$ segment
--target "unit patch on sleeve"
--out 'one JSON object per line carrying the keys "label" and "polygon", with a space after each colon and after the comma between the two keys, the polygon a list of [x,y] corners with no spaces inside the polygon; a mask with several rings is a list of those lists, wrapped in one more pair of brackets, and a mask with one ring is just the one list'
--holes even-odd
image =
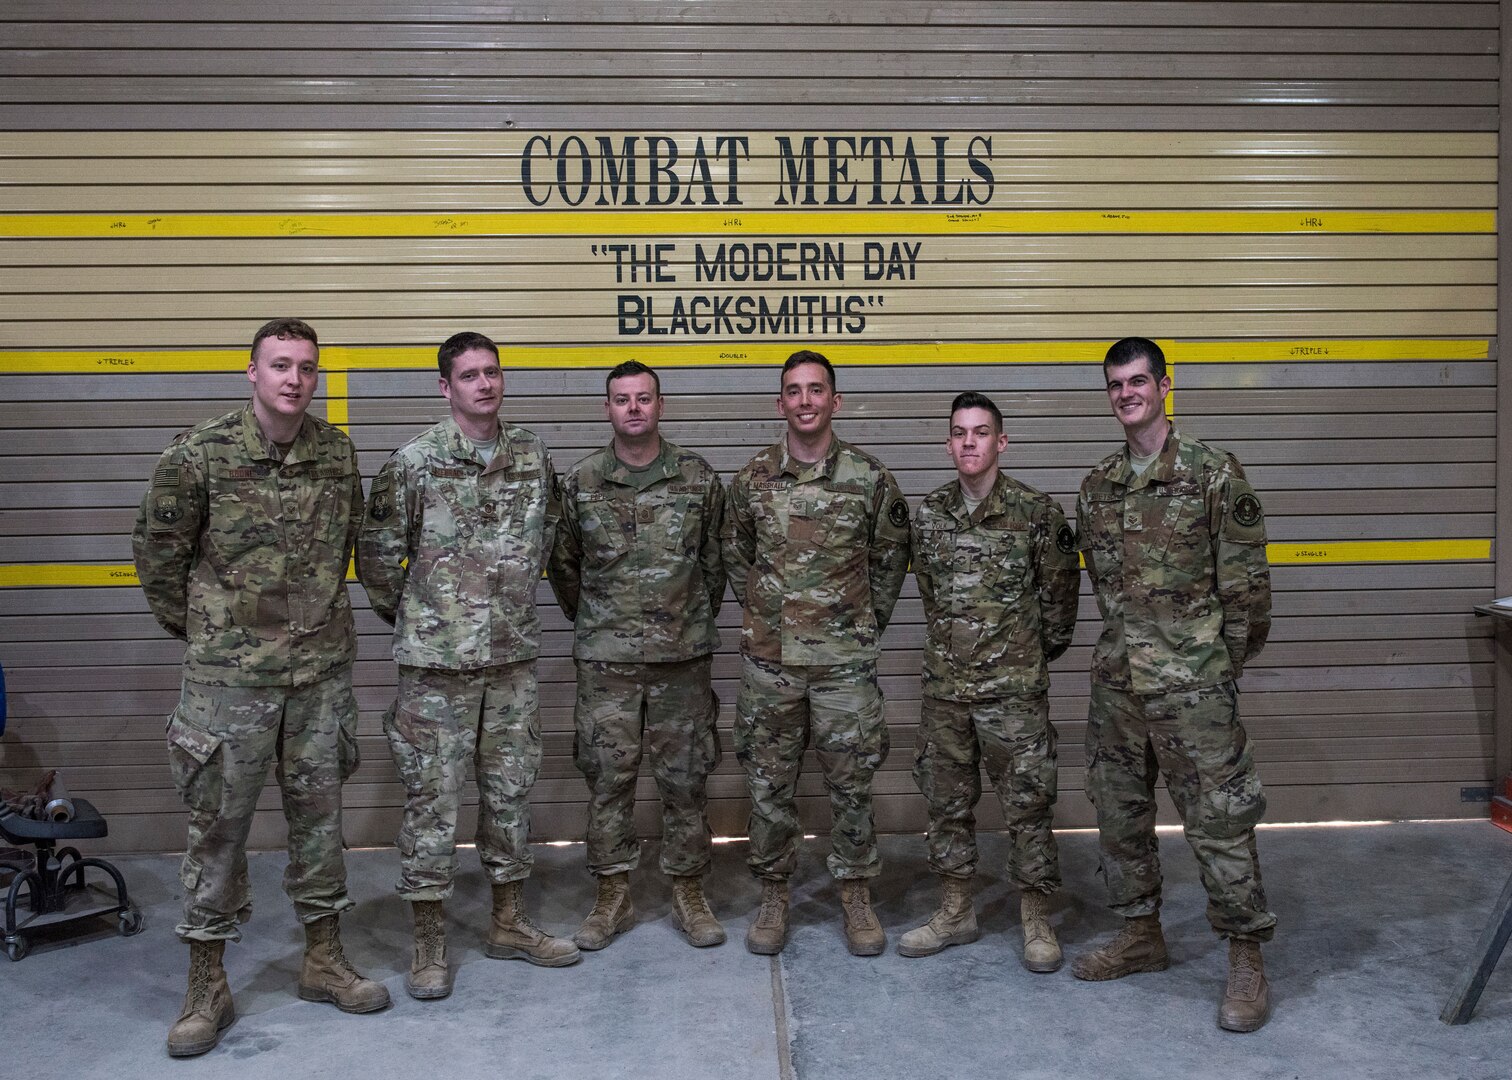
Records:
{"label": "unit patch on sleeve", "polygon": [[1261,519],[1262,510],[1259,500],[1253,493],[1244,492],[1234,501],[1233,512],[1234,520],[1240,525],[1247,528],[1256,525]]}
{"label": "unit patch on sleeve", "polygon": [[893,501],[888,510],[889,521],[898,528],[907,527],[909,520],[908,508],[905,499],[899,498]]}
{"label": "unit patch on sleeve", "polygon": [[1069,524],[1062,524],[1056,534],[1056,548],[1063,553],[1070,554],[1076,551],[1075,534]]}
{"label": "unit patch on sleeve", "polygon": [[372,487],[368,509],[369,516],[374,520],[381,522],[386,520],[393,514],[393,506],[390,494],[390,486],[386,478],[375,481]]}

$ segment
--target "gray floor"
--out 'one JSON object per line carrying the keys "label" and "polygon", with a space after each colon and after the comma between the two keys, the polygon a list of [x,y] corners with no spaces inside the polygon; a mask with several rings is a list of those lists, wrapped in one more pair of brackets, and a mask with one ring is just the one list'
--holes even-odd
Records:
{"label": "gray floor", "polygon": [[[253,857],[257,917],[226,961],[239,1016],[215,1052],[187,1063],[166,1059],[162,1040],[182,998],[185,950],[171,937],[180,899],[172,857],[132,857],[119,861],[147,917],[147,931],[128,939],[103,929],[42,940],[17,964],[0,963],[4,1076],[116,1079],[180,1072],[208,1078],[508,1076],[513,1080],[578,1076],[798,1080],[983,1077],[1508,1078],[1512,1070],[1512,956],[1494,976],[1470,1025],[1448,1028],[1437,1017],[1512,866],[1512,836],[1482,822],[1265,829],[1261,857],[1282,930],[1265,953],[1276,1005],[1273,1022],[1253,1036],[1226,1035],[1213,1023],[1226,961],[1223,945],[1208,931],[1192,860],[1178,834],[1161,833],[1167,856],[1166,932],[1175,961],[1170,971],[1103,984],[1079,984],[1067,971],[1033,976],[1018,964],[1017,898],[995,873],[978,878],[983,940],[927,959],[849,957],[839,935],[836,890],[822,873],[823,839],[808,841],[795,900],[795,933],[779,961],[751,956],[740,943],[759,891],[742,867],[743,844],[720,844],[710,894],[732,937],[724,947],[694,951],[669,925],[668,890],[658,874],[640,872],[634,885],[640,924],[610,947],[569,969],[548,970],[483,957],[477,938],[487,916],[487,890],[471,849],[449,914],[459,977],[451,999],[420,1004],[402,992],[409,939],[407,909],[390,895],[396,856],[383,849],[349,853],[356,910],[345,922],[348,952],[365,972],[386,982],[396,1002],[385,1014],[350,1016],[294,997],[301,938],[280,891],[281,855]],[[1101,904],[1093,834],[1061,834],[1067,888],[1053,917],[1071,954],[1115,924]],[[532,909],[550,930],[569,931],[592,902],[581,846],[541,846],[529,894]],[[885,841],[886,868],[875,892],[890,941],[928,915],[935,897],[917,836]],[[1000,842],[987,838],[984,865],[1000,859]]]}

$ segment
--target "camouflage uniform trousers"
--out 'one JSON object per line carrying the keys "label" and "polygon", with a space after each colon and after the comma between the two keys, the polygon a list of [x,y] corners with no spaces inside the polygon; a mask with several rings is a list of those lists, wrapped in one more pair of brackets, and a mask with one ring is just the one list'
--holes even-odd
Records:
{"label": "camouflage uniform trousers", "polygon": [[1199,689],[1141,696],[1093,684],[1086,737],[1087,793],[1096,807],[1101,850],[1101,866],[1110,894],[1110,908],[1127,918],[1158,912],[1161,892],[1154,793],[1158,773],[1163,773],[1208,894],[1208,921],[1224,937],[1267,942],[1273,935],[1276,917],[1267,910],[1254,831],[1265,810],[1265,800],[1245,732],[1238,718],[1237,691],[1232,681]]}
{"label": "camouflage uniform trousers", "polygon": [[924,697],[913,776],[927,803],[929,864],[933,874],[966,879],[976,872],[978,857],[973,809],[982,796],[981,769],[984,765],[999,799],[1010,843],[1008,870],[1013,883],[1023,891],[1052,892],[1061,886],[1057,847],[1051,827],[1057,789],[1056,734],[1049,720],[1048,697],[1041,694],[967,703]]}
{"label": "camouflage uniform trousers", "polygon": [[872,810],[872,780],[888,754],[888,734],[874,660],[824,666],[783,665],[745,655],[734,734],[737,757],[744,768],[752,803],[748,864],[757,878],[783,880],[795,872],[801,828],[796,808],[796,790],[804,749],[810,738],[823,773],[833,815],[828,871],[837,879],[874,878],[881,870]]}
{"label": "camouflage uniform trousers", "polygon": [[639,856],[633,809],[644,740],[661,801],[663,826],[660,869],[669,876],[701,876],[709,870],[711,834],[706,815],[706,779],[721,758],[716,728],[718,701],[711,689],[712,656],[705,656],[686,661],[665,663],[621,663],[585,660],[577,661],[574,758],[590,789],[587,835],[588,865],[594,875],[606,876],[627,872],[637,867]]}
{"label": "camouflage uniform trousers", "polygon": [[275,765],[288,827],[288,860],[283,885],[302,923],[350,910],[343,854],[341,784],[357,769],[357,708],[351,686],[351,670],[348,666],[336,674],[304,688],[207,686],[184,679],[180,704],[169,719],[167,730],[170,771],[189,812],[187,847],[179,875],[185,890],[184,918],[174,930],[182,941],[241,940],[237,924],[250,920],[252,899],[248,878],[246,844],[270,765]]}
{"label": "camouflage uniform trousers", "polygon": [[476,842],[485,873],[494,884],[527,879],[534,863],[527,843],[530,826],[528,796],[536,780],[542,760],[535,659],[467,671],[399,665],[398,699],[383,722],[396,767],[408,795],[396,844],[402,857],[398,894],[406,901],[446,900],[452,893],[456,862],[456,838],[462,790],[468,761],[472,760],[480,797]]}

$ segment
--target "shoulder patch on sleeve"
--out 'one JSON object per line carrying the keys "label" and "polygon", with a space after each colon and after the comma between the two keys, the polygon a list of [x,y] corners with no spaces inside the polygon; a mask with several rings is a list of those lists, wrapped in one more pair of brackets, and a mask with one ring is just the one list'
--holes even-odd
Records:
{"label": "shoulder patch on sleeve", "polygon": [[1237,478],[1229,481],[1222,533],[1225,540],[1238,543],[1257,544],[1264,542],[1266,533],[1263,508],[1260,500],[1248,482]]}
{"label": "shoulder patch on sleeve", "polygon": [[183,511],[179,504],[178,495],[168,494],[159,494],[154,497],[152,515],[155,521],[164,525],[174,525],[183,518]]}
{"label": "shoulder patch on sleeve", "polygon": [[1069,524],[1063,523],[1059,528],[1056,535],[1056,548],[1064,554],[1073,554],[1076,550],[1076,536]]}
{"label": "shoulder patch on sleeve", "polygon": [[368,514],[371,519],[381,522],[387,520],[392,514],[394,509],[392,501],[390,480],[385,474],[374,479],[371,487],[368,505]]}
{"label": "shoulder patch on sleeve", "polygon": [[1246,527],[1252,527],[1261,520],[1261,508],[1258,498],[1251,492],[1244,492],[1235,499],[1233,507],[1234,520],[1240,525]]}
{"label": "shoulder patch on sleeve", "polygon": [[888,510],[888,519],[896,528],[906,528],[909,522],[909,516],[907,504],[903,498],[899,497],[892,502]]}
{"label": "shoulder patch on sleeve", "polygon": [[178,487],[180,474],[178,467],[172,464],[164,464],[158,466],[154,473],[153,482],[153,487]]}

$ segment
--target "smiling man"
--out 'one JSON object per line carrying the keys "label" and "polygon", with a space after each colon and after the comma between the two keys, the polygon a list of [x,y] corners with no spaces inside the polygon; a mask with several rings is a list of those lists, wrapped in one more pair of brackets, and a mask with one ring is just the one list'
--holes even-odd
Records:
{"label": "smiling man", "polygon": [[1155,829],[1154,785],[1163,773],[1208,894],[1208,921],[1229,943],[1229,977],[1217,1020],[1223,1029],[1245,1032],[1264,1026],[1270,1011],[1260,945],[1272,937],[1277,918],[1266,907],[1254,832],[1266,805],[1247,736],[1239,718],[1236,679],[1264,645],[1270,626],[1270,582],[1262,506],[1234,456],[1176,431],[1164,412],[1171,383],[1161,348],[1145,338],[1125,338],[1107,351],[1103,370],[1109,405],[1125,431],[1125,445],[1096,466],[1082,484],[1077,506],[1079,542],[1105,625],[1093,656],[1091,697],[1086,735],[1087,792],[1096,807],[1103,869],[1113,909],[1126,920],[1116,937],[1072,962],[1075,977],[1103,981],[1170,965],[1159,919],[1161,884]]}
{"label": "smiling man", "polygon": [[1062,964],[1062,952],[1048,918],[1048,895],[1060,886],[1058,854],[1050,823],[1057,789],[1056,736],[1049,720],[1049,663],[1067,650],[1075,626],[1079,577],[1074,537],[1054,499],[1000,471],[998,459],[1009,443],[998,405],[982,394],[967,391],[952,402],[947,448],[958,477],[929,495],[918,510],[913,538],[914,568],[926,619],[921,716],[914,775],[929,808],[929,867],[941,879],[942,904],[925,925],[902,935],[898,952],[919,958],[980,937],[969,886],[977,866],[974,807],[980,799],[983,764],[997,793],[1010,841],[1008,874],[1020,891],[1025,967],[1034,972],[1053,972]]}
{"label": "smiling man", "polygon": [[721,945],[727,936],[709,907],[701,884],[710,867],[710,830],[705,810],[707,776],[721,758],[716,731],[718,704],[711,687],[712,654],[720,642],[715,619],[726,587],[719,538],[725,495],[717,474],[703,458],[662,438],[658,429],[665,405],[656,371],[632,359],[608,372],[604,410],[614,433],[609,445],[588,455],[568,472],[563,485],[564,518],[550,564],[550,579],[565,615],[573,622],[576,671],[575,759],[589,786],[587,849],[589,869],[597,878],[597,901],[573,940],[582,949],[599,950],[635,922],[628,877],[640,859],[632,810],[644,741],[662,803],[661,871],[673,880],[673,920],[694,947]]}
{"label": "smiling man", "polygon": [[384,986],[360,976],[346,960],[338,931],[339,914],[350,909],[342,849],[341,785],[357,766],[357,709],[350,680],[356,642],[345,576],[363,504],[356,454],[345,433],[307,414],[319,378],[316,331],[302,321],[282,318],[263,325],[254,336],[247,374],[253,393],[247,406],[180,434],[160,458],[137,519],[132,544],[138,575],[155,618],[170,634],[186,642],[181,699],[167,726],[169,765],[189,812],[188,841],[180,875],[185,892],[184,916],[175,933],[190,946],[189,988],[182,1014],[167,1035],[170,1056],[192,1056],[212,1049],[235,1016],[222,953],[252,914],[245,845],[269,768],[275,769],[288,825],[288,862],[283,883],[307,936],[298,994],[352,1012],[372,1012],[390,1004]]}
{"label": "smiling man", "polygon": [[788,934],[789,880],[795,868],[800,827],[795,798],[802,756],[811,738],[825,778],[833,814],[829,870],[840,882],[845,938],[852,954],[871,956],[884,951],[886,937],[871,907],[868,880],[880,872],[871,801],[872,778],[887,755],[888,739],[877,675],[879,641],[894,608],[909,563],[909,510],[894,478],[880,461],[834,436],[830,423],[842,404],[830,361],[817,352],[802,349],[784,363],[776,409],[787,423],[785,439],[754,456],[732,482],[724,535],[724,556],[732,589],[744,608],[741,676],[734,739],[752,799],[749,865],[762,884],[761,907],[747,934],[747,948],[757,954],[778,953]]}
{"label": "smiling man", "polygon": [[467,763],[472,761],[480,794],[476,847],[492,887],[493,909],[485,954],[557,968],[580,959],[572,942],[545,934],[525,914],[521,890],[531,871],[528,797],[542,761],[536,670],[541,634],[535,595],[560,517],[559,488],[546,447],[532,432],[499,421],[505,385],[496,344],[479,333],[453,335],[438,349],[439,387],[452,415],[397,450],[374,480],[357,547],[359,574],[377,615],[394,626],[393,654],[399,666],[398,699],[385,718],[385,732],[408,797],[397,842],[401,858],[400,896],[413,905],[415,943],[406,989],[416,999],[445,998],[452,990],[442,904],[453,892],[458,817]]}

